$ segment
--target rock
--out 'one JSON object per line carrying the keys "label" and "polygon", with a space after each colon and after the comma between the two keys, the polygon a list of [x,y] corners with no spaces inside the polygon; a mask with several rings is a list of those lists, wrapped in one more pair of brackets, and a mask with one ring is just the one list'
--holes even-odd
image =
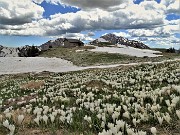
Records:
{"label": "rock", "polygon": [[0,46],[0,57],[18,57],[18,52],[17,48],[9,47],[5,47],[1,45]]}
{"label": "rock", "polygon": [[63,46],[64,41],[63,43],[64,39],[65,38],[59,38],[55,40],[51,40],[45,43],[40,46],[40,49],[44,51],[48,50],[50,48],[55,48],[61,46]]}
{"label": "rock", "polygon": [[130,40],[126,38],[119,36],[115,36],[117,35],[113,34],[109,33],[111,34],[107,34],[103,36],[102,36],[98,39],[94,40],[95,41],[90,42],[90,44],[97,44],[101,41],[99,39],[104,39],[106,41],[107,41],[111,44],[119,44],[133,47],[138,48],[145,49],[149,49],[149,47],[141,42],[140,41]]}

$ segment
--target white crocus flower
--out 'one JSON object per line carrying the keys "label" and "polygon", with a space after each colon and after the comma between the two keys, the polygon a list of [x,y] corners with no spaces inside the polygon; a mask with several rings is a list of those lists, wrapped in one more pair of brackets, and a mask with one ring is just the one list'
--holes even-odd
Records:
{"label": "white crocus flower", "polygon": [[7,128],[9,128],[9,122],[10,121],[6,120],[3,122],[3,126]]}
{"label": "white crocus flower", "polygon": [[120,131],[115,135],[122,135],[124,134]]}
{"label": "white crocus flower", "polygon": [[108,125],[107,125],[109,129],[111,129],[115,126],[114,125],[113,123],[108,123]]}
{"label": "white crocus flower", "polygon": [[2,122],[3,118],[3,117],[0,113],[0,122]]}
{"label": "white crocus flower", "polygon": [[163,117],[157,117],[158,120],[160,125],[162,125],[163,121]]}
{"label": "white crocus flower", "polygon": [[113,113],[114,108],[112,107],[108,107],[107,110],[110,115]]}
{"label": "white crocus flower", "polygon": [[180,110],[176,110],[176,114],[180,120]]}
{"label": "white crocus flower", "polygon": [[117,120],[119,121],[116,121],[116,125],[120,125],[118,126],[123,130],[124,130],[125,122],[121,120]]}
{"label": "white crocus flower", "polygon": [[50,114],[50,119],[52,123],[54,122],[55,118],[56,117],[52,114]]}
{"label": "white crocus flower", "polygon": [[99,115],[96,115],[98,119],[101,119],[102,115],[101,117],[101,114],[97,114]]}
{"label": "white crocus flower", "polygon": [[131,128],[127,128],[127,134],[130,135],[134,135],[134,133],[132,129]]}
{"label": "white crocus flower", "polygon": [[37,125],[39,126],[39,124],[40,116],[37,116],[34,120]]}
{"label": "white crocus flower", "polygon": [[166,103],[169,108],[170,105],[170,101],[169,100],[165,100]]}
{"label": "white crocus flower", "polygon": [[12,113],[9,112],[5,114],[6,118],[11,119]]}
{"label": "white crocus flower", "polygon": [[85,115],[84,120],[89,121],[87,122],[91,123],[91,117],[87,117],[87,115]]}
{"label": "white crocus flower", "polygon": [[24,115],[18,115],[17,121],[18,119],[18,124],[20,125],[24,119]]}
{"label": "white crocus flower", "polygon": [[169,114],[170,113],[166,113],[166,115],[163,115],[163,117],[166,121],[166,122],[170,123],[171,118]]}
{"label": "white crocus flower", "polygon": [[127,111],[123,113],[123,117],[130,119],[129,112]]}
{"label": "white crocus flower", "polygon": [[152,127],[151,129],[151,133],[154,135],[158,134],[157,133],[157,131],[155,127]]}
{"label": "white crocus flower", "polygon": [[14,135],[15,127],[14,125],[9,125],[9,129],[10,131],[9,135]]}
{"label": "white crocus flower", "polygon": [[105,126],[105,124],[103,120],[101,123],[101,127],[104,128]]}
{"label": "white crocus flower", "polygon": [[136,127],[137,123],[137,121],[135,117],[132,121],[135,127]]}

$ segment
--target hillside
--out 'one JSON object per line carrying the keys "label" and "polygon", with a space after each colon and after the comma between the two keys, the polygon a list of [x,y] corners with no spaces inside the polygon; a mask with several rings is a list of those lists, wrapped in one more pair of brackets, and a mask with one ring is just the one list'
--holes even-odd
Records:
{"label": "hillside", "polygon": [[[104,35],[97,39],[89,43],[92,44],[96,44],[103,43],[108,44],[106,43],[113,44],[119,44],[128,46],[138,48],[145,49],[149,49],[149,47],[143,43],[139,41],[131,40],[128,39],[120,36],[116,36],[115,34],[110,34],[112,33]],[[102,40],[99,40],[100,39]]]}

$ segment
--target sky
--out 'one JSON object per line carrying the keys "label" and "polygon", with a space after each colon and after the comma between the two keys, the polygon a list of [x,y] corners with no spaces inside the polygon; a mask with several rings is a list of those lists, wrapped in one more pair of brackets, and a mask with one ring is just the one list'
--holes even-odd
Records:
{"label": "sky", "polygon": [[107,33],[111,33],[131,39],[140,41],[153,48],[165,48],[174,47],[178,49],[180,48],[180,0],[0,0],[0,45],[14,47],[28,45],[40,45],[48,41],[63,37],[80,39],[86,43],[95,39]]}

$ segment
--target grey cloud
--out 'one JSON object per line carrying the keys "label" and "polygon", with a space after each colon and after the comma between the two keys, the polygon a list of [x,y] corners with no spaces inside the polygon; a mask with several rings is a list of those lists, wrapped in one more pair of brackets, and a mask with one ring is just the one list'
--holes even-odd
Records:
{"label": "grey cloud", "polygon": [[57,2],[65,4],[65,5],[74,6],[78,7],[84,10],[88,9],[89,10],[93,9],[94,8],[104,9],[106,10],[110,8],[111,7],[113,7],[124,3],[128,3],[131,1],[129,0],[45,0],[48,1],[54,2],[58,3]]}
{"label": "grey cloud", "polygon": [[88,32],[88,36],[89,36],[92,37],[90,36],[95,36],[95,33],[93,32]]}
{"label": "grey cloud", "polygon": [[0,17],[0,24],[7,25],[22,25],[23,24],[32,22],[32,19],[30,18],[30,14],[29,17],[27,16],[16,17],[11,19],[4,17]]}

